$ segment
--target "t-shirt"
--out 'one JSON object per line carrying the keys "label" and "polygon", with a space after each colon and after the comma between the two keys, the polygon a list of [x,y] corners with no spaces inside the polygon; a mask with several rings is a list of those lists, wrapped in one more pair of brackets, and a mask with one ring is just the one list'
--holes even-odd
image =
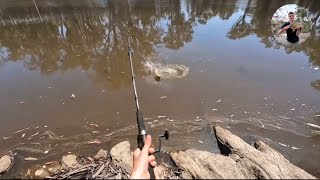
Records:
{"label": "t-shirt", "polygon": [[[297,28],[294,32],[292,28],[288,28],[286,31],[287,35],[287,41],[292,42],[290,43],[295,43],[299,41],[299,38],[296,34]],[[290,25],[290,22],[287,22],[281,26],[281,30],[282,29],[287,26]]]}

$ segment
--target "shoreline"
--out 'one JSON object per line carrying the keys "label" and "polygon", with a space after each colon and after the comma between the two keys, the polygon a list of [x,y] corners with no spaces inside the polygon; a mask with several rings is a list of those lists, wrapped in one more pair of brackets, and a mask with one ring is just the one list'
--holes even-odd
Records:
{"label": "shoreline", "polygon": [[[159,163],[154,170],[157,179],[162,179],[166,178],[173,179],[187,179],[194,178],[198,179],[215,178],[225,179],[230,178],[251,178],[256,179],[261,178],[284,179],[292,178],[297,179],[315,179],[317,178],[302,169],[292,164],[278,152],[263,142],[259,141],[255,142],[253,146],[249,145],[240,138],[224,128],[218,127],[212,127],[212,135],[217,141],[221,153],[217,154],[193,149],[187,149],[187,150],[165,153],[163,155],[169,156],[173,163]],[[116,145],[109,151],[101,149],[95,155],[86,157],[77,156],[70,154],[63,156],[61,160],[54,161],[43,164],[37,164],[24,175],[17,178],[45,178],[54,179],[77,178],[102,179],[112,178],[113,179],[129,179],[132,166],[132,150],[129,141],[125,141]],[[0,177],[4,175],[11,170],[15,163],[14,156],[2,156],[0,163],[0,170],[3,174]],[[3,166],[3,158],[5,161],[7,167]],[[12,163],[8,163],[10,159]]]}

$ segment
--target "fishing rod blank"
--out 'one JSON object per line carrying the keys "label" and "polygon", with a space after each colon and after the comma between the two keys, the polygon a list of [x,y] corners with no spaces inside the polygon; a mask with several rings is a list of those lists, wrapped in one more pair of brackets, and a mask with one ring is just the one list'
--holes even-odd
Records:
{"label": "fishing rod blank", "polygon": [[[129,35],[128,42],[128,53],[130,64],[131,73],[132,79],[133,88],[135,100],[136,108],[136,114],[138,129],[139,132],[138,133],[137,139],[138,143],[138,147],[142,150],[143,147],[145,143],[145,139],[146,135],[147,135],[143,118],[142,113],[140,110],[139,102],[136,88],[135,77],[133,69],[132,57],[133,53],[130,44],[130,37]],[[150,164],[149,165],[148,169],[150,176],[151,179],[155,179],[154,171]]]}

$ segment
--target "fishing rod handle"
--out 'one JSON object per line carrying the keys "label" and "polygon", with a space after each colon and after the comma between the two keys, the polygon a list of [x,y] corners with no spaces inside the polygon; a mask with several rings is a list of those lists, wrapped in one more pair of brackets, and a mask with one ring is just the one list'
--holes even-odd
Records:
{"label": "fishing rod handle", "polygon": [[136,113],[137,123],[138,127],[139,135],[145,135],[146,133],[144,121],[143,116],[141,111],[137,110]]}
{"label": "fishing rod handle", "polygon": [[150,164],[149,163],[148,171],[150,175],[150,179],[155,179],[154,169],[152,168]]}
{"label": "fishing rod handle", "polygon": [[[137,139],[138,143],[138,146],[141,151],[143,148],[144,147],[146,134],[142,135],[138,135]],[[152,168],[150,164],[149,163],[148,170],[148,171],[150,175],[150,179],[155,179],[155,176],[153,166]]]}

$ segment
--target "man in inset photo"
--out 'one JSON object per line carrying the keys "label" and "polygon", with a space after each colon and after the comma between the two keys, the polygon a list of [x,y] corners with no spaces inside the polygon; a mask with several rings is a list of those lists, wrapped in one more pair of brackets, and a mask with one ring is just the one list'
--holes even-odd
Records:
{"label": "man in inset photo", "polygon": [[299,35],[302,29],[302,26],[296,23],[295,22],[295,14],[293,12],[289,12],[288,14],[289,20],[290,21],[283,24],[278,32],[278,35],[281,35],[285,30],[287,34],[287,41],[291,43],[295,43],[299,42]]}

